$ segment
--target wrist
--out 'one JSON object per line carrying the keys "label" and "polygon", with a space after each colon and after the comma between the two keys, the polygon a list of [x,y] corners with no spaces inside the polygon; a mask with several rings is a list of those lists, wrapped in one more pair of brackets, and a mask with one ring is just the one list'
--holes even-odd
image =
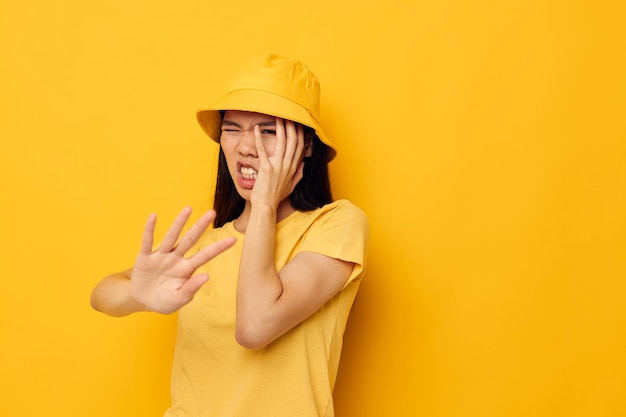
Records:
{"label": "wrist", "polygon": [[268,202],[256,202],[251,204],[251,216],[258,216],[263,219],[272,218],[276,218],[277,209],[277,205],[272,204]]}

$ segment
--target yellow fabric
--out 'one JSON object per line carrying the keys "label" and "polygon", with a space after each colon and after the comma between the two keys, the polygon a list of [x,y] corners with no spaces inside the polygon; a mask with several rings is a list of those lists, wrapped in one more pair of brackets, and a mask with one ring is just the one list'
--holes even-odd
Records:
{"label": "yellow fabric", "polygon": [[279,270],[300,251],[309,251],[356,263],[354,270],[342,291],[312,316],[263,349],[249,350],[237,344],[234,337],[235,303],[238,269],[244,236],[234,229],[232,222],[220,228],[208,231],[198,245],[203,246],[228,236],[236,236],[238,240],[235,246],[210,262],[201,271],[209,273],[210,279],[191,302],[179,312],[179,326],[172,375],[172,404],[165,417],[281,417],[285,416],[312,417],[330,417],[334,415],[332,396],[342,344],[343,331],[363,273],[369,236],[367,220],[362,211],[347,200],[340,200],[312,212],[296,212],[277,224],[276,266]]}
{"label": "yellow fabric", "polygon": [[336,149],[324,132],[320,124],[320,100],[321,90],[319,82],[314,73],[303,63],[297,60],[277,55],[271,54],[249,59],[241,64],[226,94],[204,109],[197,111],[197,120],[204,131],[213,140],[219,143],[221,132],[221,121],[220,110],[236,110],[256,112],[270,115],[297,122],[314,129],[320,140],[331,148],[328,154],[328,161],[332,160],[336,155]]}

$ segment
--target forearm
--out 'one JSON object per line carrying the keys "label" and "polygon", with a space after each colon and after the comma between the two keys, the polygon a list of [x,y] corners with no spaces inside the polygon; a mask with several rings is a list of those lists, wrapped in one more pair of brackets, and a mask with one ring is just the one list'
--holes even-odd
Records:
{"label": "forearm", "polygon": [[135,312],[145,311],[145,307],[131,297],[130,292],[130,277],[128,271],[112,274],[105,277],[93,290],[91,296],[91,306],[96,310],[111,316],[119,317],[128,315]]}
{"label": "forearm", "polygon": [[252,208],[245,236],[242,252],[237,291],[237,322],[236,335],[238,342],[247,347],[258,347],[268,342],[268,337],[272,339],[275,317],[275,310],[283,291],[283,286],[275,266],[276,211],[269,206],[258,205]]}

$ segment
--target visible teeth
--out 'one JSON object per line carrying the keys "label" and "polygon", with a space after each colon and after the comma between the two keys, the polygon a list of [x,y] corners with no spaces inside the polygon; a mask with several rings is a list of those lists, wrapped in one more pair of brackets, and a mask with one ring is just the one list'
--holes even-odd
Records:
{"label": "visible teeth", "polygon": [[256,179],[257,173],[253,168],[249,167],[242,167],[241,170],[242,177],[246,180],[252,180]]}

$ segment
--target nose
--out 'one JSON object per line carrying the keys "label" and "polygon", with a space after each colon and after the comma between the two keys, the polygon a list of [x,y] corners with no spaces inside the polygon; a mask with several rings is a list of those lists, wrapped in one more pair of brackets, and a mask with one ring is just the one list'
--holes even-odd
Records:
{"label": "nose", "polygon": [[240,134],[239,143],[238,141],[237,150],[238,152],[243,155],[256,157],[257,154],[254,131],[252,128],[248,130],[243,130]]}

